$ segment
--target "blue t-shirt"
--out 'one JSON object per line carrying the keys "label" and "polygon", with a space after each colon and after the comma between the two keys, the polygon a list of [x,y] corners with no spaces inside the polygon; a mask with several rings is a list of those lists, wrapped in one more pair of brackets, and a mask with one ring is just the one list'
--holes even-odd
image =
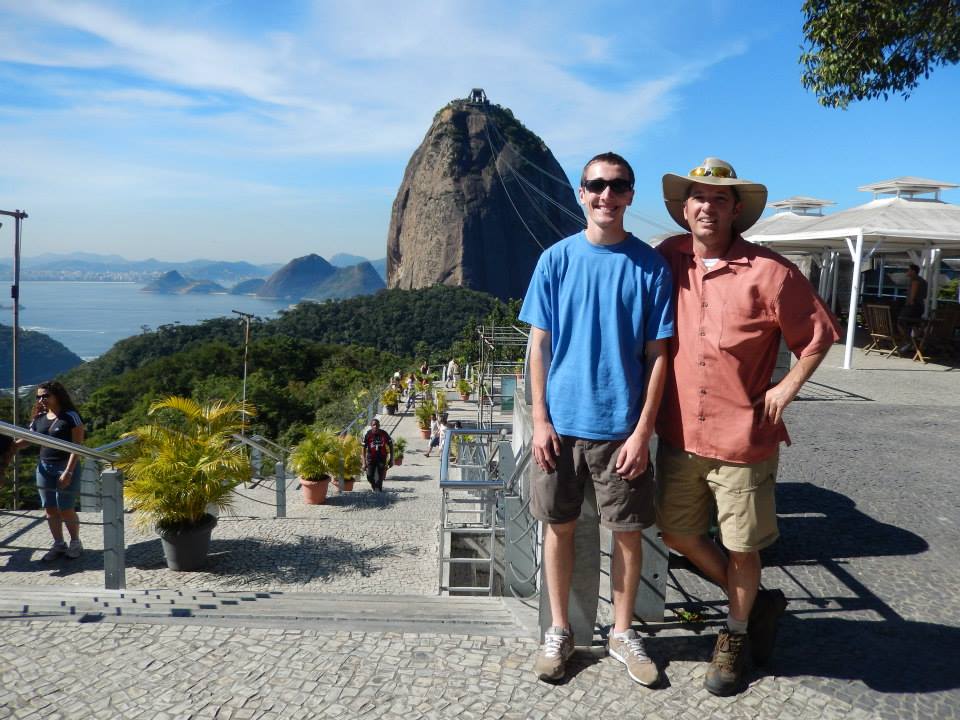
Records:
{"label": "blue t-shirt", "polygon": [[593,245],[582,231],[551,246],[540,256],[518,318],[551,334],[552,357],[547,380],[546,403],[557,434],[597,440],[615,440],[627,437],[635,429],[642,407],[645,376],[645,342],[674,335],[671,274],[664,260],[650,247],[632,235],[613,246]]}

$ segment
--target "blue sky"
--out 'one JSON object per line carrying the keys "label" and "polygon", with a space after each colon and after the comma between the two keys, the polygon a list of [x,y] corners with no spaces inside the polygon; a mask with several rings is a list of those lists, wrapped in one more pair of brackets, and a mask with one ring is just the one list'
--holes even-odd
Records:
{"label": "blue sky", "polygon": [[[632,162],[639,178],[630,229],[646,238],[671,225],[660,197],[660,175],[687,171],[709,154],[731,160],[741,176],[768,184],[771,201],[798,194],[827,198],[844,208],[870,200],[856,186],[905,174],[960,183],[956,118],[960,117],[960,68],[939,68],[906,102],[899,98],[854,104],[847,112],[822,108],[800,85],[801,3],[715,1],[702,3],[432,2],[362,2],[185,0],[110,2],[0,0],[0,209],[25,208],[24,255],[78,250],[174,260],[202,257],[278,262],[309,253],[384,256],[391,204],[408,160],[440,106],[478,86],[544,139],[572,178],[590,155],[613,148]],[[9,254],[10,221],[0,231],[0,256]],[[960,203],[957,189],[944,199]]]}

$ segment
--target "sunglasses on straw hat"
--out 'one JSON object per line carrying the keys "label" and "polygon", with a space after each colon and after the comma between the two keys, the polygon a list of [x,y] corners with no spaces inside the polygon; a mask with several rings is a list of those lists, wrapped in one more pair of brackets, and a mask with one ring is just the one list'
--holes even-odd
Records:
{"label": "sunglasses on straw hat", "polygon": [[730,178],[737,178],[736,174],[733,168],[724,166],[698,166],[690,171],[688,174],[691,177],[707,177]]}

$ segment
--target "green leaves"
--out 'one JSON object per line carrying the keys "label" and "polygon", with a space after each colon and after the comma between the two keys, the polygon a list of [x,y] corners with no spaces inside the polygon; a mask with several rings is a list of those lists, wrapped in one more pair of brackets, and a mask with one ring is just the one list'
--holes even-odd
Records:
{"label": "green leaves", "polygon": [[216,402],[202,405],[189,398],[170,396],[154,403],[148,412],[156,417],[155,422],[138,427],[126,435],[137,439],[134,443],[120,448],[121,458],[116,464],[125,474],[124,497],[137,514],[136,521],[142,525],[154,525],[161,528],[198,524],[203,518],[210,503],[224,510],[231,504],[233,488],[251,477],[252,470],[245,449],[232,443],[232,435],[239,430],[243,407],[241,403]]}
{"label": "green leaves", "polygon": [[934,67],[960,62],[960,2],[953,0],[808,0],[803,4],[805,45],[799,61],[803,66],[802,85],[815,92],[821,105],[844,109],[853,101],[882,97],[886,100],[890,93],[900,93],[906,99],[922,77],[927,78]]}

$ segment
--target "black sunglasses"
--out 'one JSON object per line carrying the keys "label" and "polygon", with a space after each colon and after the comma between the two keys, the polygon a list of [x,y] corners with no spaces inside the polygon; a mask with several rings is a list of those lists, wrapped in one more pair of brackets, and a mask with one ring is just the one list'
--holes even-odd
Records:
{"label": "black sunglasses", "polygon": [[602,194],[606,189],[608,185],[614,194],[623,194],[633,190],[633,185],[629,180],[621,178],[616,178],[609,180],[602,178],[596,178],[584,182],[583,187],[588,191],[595,194]]}
{"label": "black sunglasses", "polygon": [[46,393],[42,394],[37,394],[36,396],[37,400],[42,400],[46,399],[50,397],[50,393]]}

